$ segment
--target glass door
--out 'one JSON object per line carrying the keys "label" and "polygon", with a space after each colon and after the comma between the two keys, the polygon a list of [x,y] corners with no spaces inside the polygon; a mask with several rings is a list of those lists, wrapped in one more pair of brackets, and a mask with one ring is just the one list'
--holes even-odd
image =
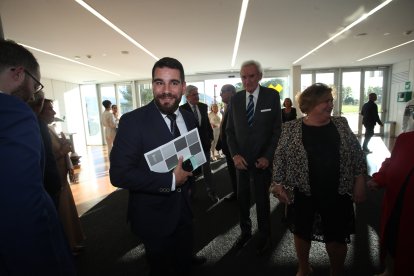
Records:
{"label": "glass door", "polygon": [[[377,99],[376,103],[378,107],[379,116],[382,122],[384,122],[383,115],[383,101],[384,97],[383,93],[384,89],[384,70],[364,70],[364,103],[368,101],[368,96],[370,93],[374,93],[377,95]],[[381,131],[380,125],[376,124],[374,131],[375,134],[379,134]]]}
{"label": "glass door", "polygon": [[340,94],[340,114],[347,119],[349,125],[351,129],[355,134],[359,134],[361,132],[360,125],[360,119],[359,112],[360,114],[361,90],[361,71],[352,71],[350,72],[342,72],[342,80]]}

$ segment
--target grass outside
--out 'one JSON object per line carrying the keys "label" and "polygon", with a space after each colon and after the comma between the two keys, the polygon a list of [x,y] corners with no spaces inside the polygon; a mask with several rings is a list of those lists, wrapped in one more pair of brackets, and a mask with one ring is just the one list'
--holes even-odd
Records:
{"label": "grass outside", "polygon": [[357,113],[361,112],[359,110],[359,106],[357,105],[342,105],[342,113],[344,114],[353,113]]}

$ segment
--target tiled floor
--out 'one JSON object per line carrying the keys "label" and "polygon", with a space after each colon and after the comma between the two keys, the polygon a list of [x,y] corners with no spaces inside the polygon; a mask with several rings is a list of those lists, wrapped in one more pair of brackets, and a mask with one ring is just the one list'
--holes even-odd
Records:
{"label": "tiled floor", "polygon": [[[81,157],[81,167],[79,175],[79,182],[71,184],[71,188],[73,193],[78,210],[80,216],[109,194],[118,189],[110,184],[109,177],[109,163],[107,155],[107,150],[105,146],[89,146],[86,155]],[[391,139],[390,141],[384,140],[380,137],[373,137],[368,147],[374,152],[367,155],[367,159],[370,175],[378,170],[385,158],[389,157],[390,153],[388,148],[392,148],[395,139]]]}

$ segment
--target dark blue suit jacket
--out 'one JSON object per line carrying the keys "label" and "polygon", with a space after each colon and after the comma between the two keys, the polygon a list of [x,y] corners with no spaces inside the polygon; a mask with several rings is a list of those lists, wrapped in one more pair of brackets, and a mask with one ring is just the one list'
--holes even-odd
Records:
{"label": "dark blue suit jacket", "polygon": [[[132,231],[141,237],[145,242],[170,235],[183,220],[192,221],[192,216],[189,199],[189,189],[192,181],[188,181],[176,191],[171,191],[173,172],[159,173],[151,172],[143,154],[174,139],[160,112],[153,101],[147,105],[123,115],[120,121],[110,158],[110,178],[113,186],[129,189],[130,193],[128,211],[128,218],[131,223]],[[193,115],[186,111],[180,110],[189,131],[196,127]]]}
{"label": "dark blue suit jacket", "polygon": [[44,188],[43,181],[44,154],[42,141],[37,120],[32,110],[22,101],[13,96],[0,93],[0,208],[1,212],[0,217],[1,224],[0,229],[0,275],[75,275],[75,269],[72,256],[61,227],[54,204]]}

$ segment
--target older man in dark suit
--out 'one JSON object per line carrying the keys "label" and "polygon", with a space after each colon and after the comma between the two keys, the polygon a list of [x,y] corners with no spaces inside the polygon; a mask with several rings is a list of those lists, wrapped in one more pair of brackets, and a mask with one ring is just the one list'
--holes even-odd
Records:
{"label": "older man in dark suit", "polygon": [[259,235],[258,236],[257,254],[260,255],[266,252],[271,246],[270,231],[270,202],[268,189],[270,185],[272,161],[281,131],[281,111],[279,94],[274,90],[260,86],[259,82],[263,76],[260,64],[255,61],[247,61],[242,65],[240,74],[245,90],[237,93],[232,99],[226,131],[228,145],[237,171],[238,183],[238,197],[240,216],[241,235],[235,245],[236,249],[241,249],[251,239],[250,200],[250,181],[252,177],[256,205]]}
{"label": "older man in dark suit", "polygon": [[215,188],[213,184],[210,163],[210,153],[211,143],[214,139],[213,132],[208,116],[208,107],[206,104],[199,102],[199,98],[198,87],[191,85],[187,86],[185,95],[188,102],[181,106],[182,109],[192,112],[196,121],[201,141],[206,158],[206,162],[202,166],[202,170],[206,187],[207,192],[209,197],[215,204],[219,199],[215,191]]}
{"label": "older man in dark suit", "polygon": [[190,206],[189,190],[193,182],[192,173],[183,170],[181,156],[176,167],[170,172],[160,173],[151,171],[145,159],[144,154],[195,128],[195,122],[192,114],[178,108],[182,95],[185,90],[184,71],[180,62],[172,58],[163,58],[155,63],[152,72],[152,80],[154,100],[145,106],[123,115],[120,121],[110,158],[110,177],[113,185],[119,187],[128,189],[130,193],[129,199],[128,218],[131,224],[132,231],[142,239],[150,267],[150,275],[170,275],[172,269],[176,275],[189,275],[192,258],[192,242],[193,238],[192,213]]}

